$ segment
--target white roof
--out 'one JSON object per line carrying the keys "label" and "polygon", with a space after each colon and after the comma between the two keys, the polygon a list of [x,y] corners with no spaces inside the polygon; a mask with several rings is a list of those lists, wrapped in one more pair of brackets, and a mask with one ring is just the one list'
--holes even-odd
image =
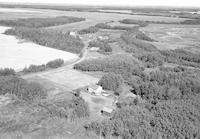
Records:
{"label": "white roof", "polygon": [[98,89],[100,86],[95,84],[91,85],[89,85],[88,88],[90,88],[94,90]]}
{"label": "white roof", "polygon": [[112,113],[113,109],[112,108],[104,107],[102,110],[109,113]]}

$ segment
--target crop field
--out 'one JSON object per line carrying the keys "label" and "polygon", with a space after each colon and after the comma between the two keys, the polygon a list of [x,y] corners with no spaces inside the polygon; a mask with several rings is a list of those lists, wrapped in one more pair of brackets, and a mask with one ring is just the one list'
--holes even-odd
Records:
{"label": "crop field", "polygon": [[0,59],[0,67],[3,68],[9,67],[14,69],[18,71],[33,64],[37,65],[44,64],[45,64],[50,61],[53,60],[60,58],[66,61],[67,62],[72,61],[78,58],[78,55],[63,51],[50,48],[34,44],[35,43],[25,42],[19,42],[15,37],[2,34],[7,28],[5,27],[0,27],[0,44],[1,42],[0,51],[1,52]]}
{"label": "crop field", "polygon": [[153,24],[155,25],[150,25],[141,29],[143,31],[148,35],[154,39],[158,41],[159,42],[153,42],[154,45],[158,47],[157,48],[162,50],[169,49],[173,49],[191,47],[199,47],[200,43],[200,37],[199,39],[200,31],[199,25],[159,25]]}

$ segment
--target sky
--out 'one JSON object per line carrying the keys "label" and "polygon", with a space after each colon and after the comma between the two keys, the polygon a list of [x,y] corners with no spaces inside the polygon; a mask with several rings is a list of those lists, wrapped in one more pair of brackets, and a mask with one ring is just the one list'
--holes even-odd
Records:
{"label": "sky", "polygon": [[59,4],[82,5],[94,5],[98,6],[98,5],[102,6],[104,5],[109,6],[107,5],[116,6],[167,6],[184,7],[200,7],[200,0],[0,0],[0,2],[18,3],[46,3],[55,4]]}

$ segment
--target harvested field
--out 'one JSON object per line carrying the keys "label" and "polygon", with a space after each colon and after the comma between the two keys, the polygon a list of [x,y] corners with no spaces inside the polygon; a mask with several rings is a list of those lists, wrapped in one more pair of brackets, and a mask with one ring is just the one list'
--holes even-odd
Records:
{"label": "harvested field", "polygon": [[143,31],[153,39],[159,41],[157,42],[153,42],[153,43],[157,48],[162,50],[171,49],[183,48],[190,47],[199,47],[200,43],[200,37],[199,39],[200,31],[200,26],[198,25],[165,25],[154,24],[150,25],[141,29]]}
{"label": "harvested field", "polygon": [[31,75],[25,75],[23,78],[25,79],[32,80],[36,77],[38,78],[38,82],[42,82],[44,80],[49,81],[49,83],[55,83],[59,89],[70,91],[74,90],[78,88],[86,86],[90,84],[94,84],[98,82],[99,80],[99,79],[83,73],[84,72],[81,72],[71,69],[67,67],[63,67],[63,68],[53,70]]}
{"label": "harvested field", "polygon": [[63,51],[37,45],[33,43],[27,42],[19,42],[15,37],[2,34],[7,28],[5,27],[0,27],[0,41],[1,45],[0,48],[0,52],[2,52],[0,56],[0,67],[3,68],[7,67],[12,68],[18,71],[22,69],[27,66],[27,67],[32,64],[38,65],[48,63],[46,62],[60,58],[66,61],[67,62],[72,61],[78,58],[78,55],[73,54],[68,52]]}

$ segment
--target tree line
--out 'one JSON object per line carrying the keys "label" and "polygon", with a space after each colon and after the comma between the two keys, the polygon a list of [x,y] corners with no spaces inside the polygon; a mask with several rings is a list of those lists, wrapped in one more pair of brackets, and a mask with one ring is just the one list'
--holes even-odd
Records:
{"label": "tree line", "polygon": [[0,25],[4,26],[15,27],[23,27],[34,28],[38,28],[54,26],[66,24],[77,22],[83,21],[85,20],[84,18],[80,18],[68,16],[57,16],[59,17],[45,18],[30,18],[24,19],[8,20],[0,20]]}
{"label": "tree line", "polygon": [[57,59],[50,61],[45,65],[46,64],[38,65],[30,65],[29,67],[25,67],[22,71],[24,73],[38,72],[45,71],[47,69],[52,69],[60,67],[64,64],[64,60],[60,59]]}

